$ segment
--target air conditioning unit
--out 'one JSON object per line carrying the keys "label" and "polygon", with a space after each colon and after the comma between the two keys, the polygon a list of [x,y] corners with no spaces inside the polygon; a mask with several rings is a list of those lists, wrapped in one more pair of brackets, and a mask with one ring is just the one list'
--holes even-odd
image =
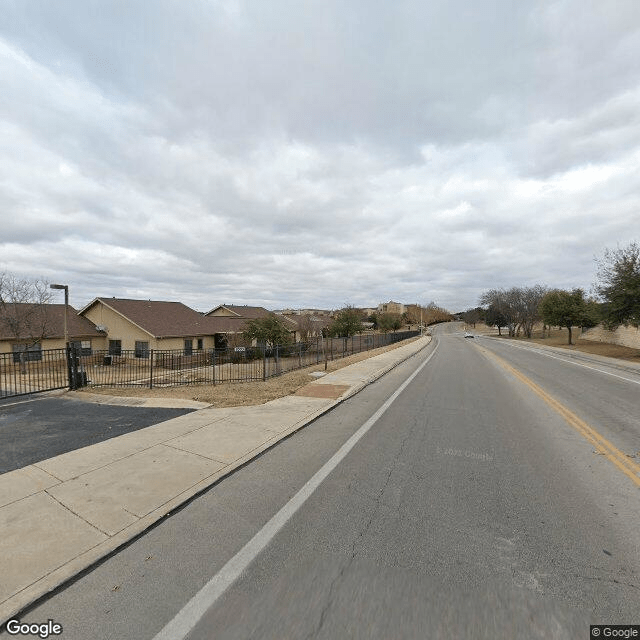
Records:
{"label": "air conditioning unit", "polygon": [[98,331],[105,332],[107,331],[107,327],[105,325],[99,324],[101,325],[96,325],[96,328]]}

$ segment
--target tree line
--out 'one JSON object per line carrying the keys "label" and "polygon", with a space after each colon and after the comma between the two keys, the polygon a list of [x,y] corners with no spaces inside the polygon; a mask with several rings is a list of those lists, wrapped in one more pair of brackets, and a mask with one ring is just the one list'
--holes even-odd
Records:
{"label": "tree line", "polygon": [[[322,336],[327,337],[349,337],[364,332],[366,328],[364,322],[368,322],[370,327],[383,333],[394,332],[406,325],[418,325],[421,320],[424,326],[439,322],[450,321],[453,317],[451,313],[432,302],[423,307],[416,305],[410,305],[409,310],[402,314],[392,313],[378,313],[367,316],[359,309],[350,304],[346,304],[343,308],[336,312],[330,324],[322,329]],[[243,336],[248,341],[256,340],[260,344],[271,345],[286,345],[292,342],[290,330],[285,324],[283,319],[272,313],[265,317],[249,320]],[[303,322],[300,328],[303,340],[308,338],[312,332],[310,322],[307,318],[307,325]]]}
{"label": "tree line", "polygon": [[543,333],[547,327],[555,326],[568,328],[568,343],[572,345],[572,327],[589,328],[601,323],[608,329],[612,330],[621,325],[640,327],[640,245],[634,241],[625,247],[613,250],[607,249],[597,264],[597,280],[593,287],[594,295],[588,297],[582,288],[565,290],[538,284],[531,286],[487,290],[480,295],[479,302],[481,306],[465,311],[461,317],[470,325],[482,320],[488,325],[497,327],[500,335],[503,328],[507,329],[509,337],[522,333],[530,339],[535,322],[543,321]]}

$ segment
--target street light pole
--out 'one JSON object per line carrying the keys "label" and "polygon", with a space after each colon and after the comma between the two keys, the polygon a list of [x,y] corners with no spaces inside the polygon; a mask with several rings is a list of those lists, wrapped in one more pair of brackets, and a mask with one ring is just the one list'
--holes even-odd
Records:
{"label": "street light pole", "polygon": [[65,347],[69,348],[68,322],[68,308],[69,302],[68,285],[54,284],[50,284],[50,289],[60,290],[64,290],[65,294],[64,324],[64,333]]}
{"label": "street light pole", "polygon": [[69,384],[69,388],[73,390],[77,388],[77,362],[75,354],[72,359],[69,341],[68,326],[68,308],[69,304],[68,287],[67,285],[59,284],[50,284],[50,289],[60,290],[64,290],[65,294],[64,323],[64,330],[65,350],[67,365]]}

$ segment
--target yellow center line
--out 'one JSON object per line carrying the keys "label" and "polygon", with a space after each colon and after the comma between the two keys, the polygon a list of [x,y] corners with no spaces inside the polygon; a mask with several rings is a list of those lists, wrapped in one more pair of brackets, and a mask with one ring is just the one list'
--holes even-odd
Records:
{"label": "yellow center line", "polygon": [[640,465],[616,447],[596,430],[584,421],[526,376],[520,372],[494,353],[482,347],[475,345],[483,354],[493,359],[505,369],[526,385],[554,410],[564,418],[567,423],[577,431],[601,453],[633,481],[636,485],[640,487]]}

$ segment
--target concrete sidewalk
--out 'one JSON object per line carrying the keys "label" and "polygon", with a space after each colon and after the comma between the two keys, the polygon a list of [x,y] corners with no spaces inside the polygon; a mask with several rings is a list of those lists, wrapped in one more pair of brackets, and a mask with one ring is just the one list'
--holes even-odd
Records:
{"label": "concrete sidewalk", "polygon": [[189,414],[25,467],[0,476],[0,623],[133,538],[180,505],[238,467],[354,394],[426,346],[432,338],[422,337],[414,342],[327,374],[291,395],[257,406],[201,409]]}

